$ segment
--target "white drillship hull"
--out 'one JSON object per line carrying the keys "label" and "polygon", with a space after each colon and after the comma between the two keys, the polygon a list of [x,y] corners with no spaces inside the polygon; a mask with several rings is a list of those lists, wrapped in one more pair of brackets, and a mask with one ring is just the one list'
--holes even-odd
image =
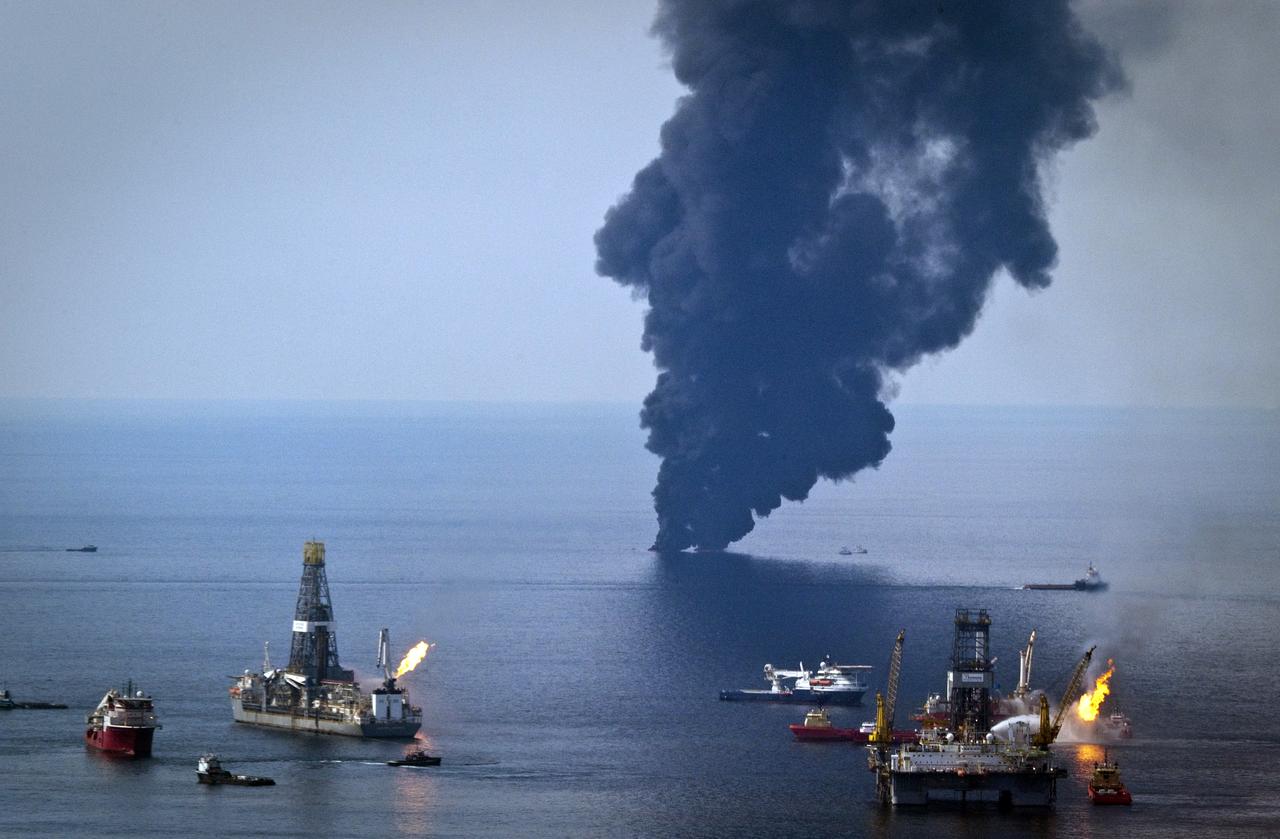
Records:
{"label": "white drillship hull", "polygon": [[410,739],[417,733],[421,724],[419,720],[378,720],[367,718],[352,717],[346,719],[289,712],[246,709],[240,699],[232,698],[233,717],[236,722],[302,733],[329,734],[369,738]]}

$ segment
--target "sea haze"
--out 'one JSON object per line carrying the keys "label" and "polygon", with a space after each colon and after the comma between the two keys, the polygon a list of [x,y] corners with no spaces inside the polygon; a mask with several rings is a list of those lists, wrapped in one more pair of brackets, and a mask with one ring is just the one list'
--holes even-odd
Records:
{"label": "sea haze", "polygon": [[[18,699],[65,701],[69,710],[0,713],[0,833],[7,835],[539,835],[972,835],[975,830],[1041,835],[1266,835],[1280,829],[1279,735],[1268,711],[1280,689],[1274,651],[1280,620],[1280,429],[1276,412],[902,407],[884,467],[784,507],[725,555],[649,554],[655,526],[649,494],[657,468],[631,406],[0,402],[0,679]],[[1059,692],[1075,659],[1092,643],[1118,666],[1107,705],[1132,715],[1135,739],[1113,748],[1136,799],[1131,810],[1090,808],[1083,787],[1097,747],[1062,743],[1057,750],[1070,771],[1052,813],[885,812],[876,805],[863,751],[847,744],[797,745],[785,728],[804,708],[717,702],[720,688],[763,687],[761,665],[815,665],[822,655],[874,666],[872,685],[880,686],[895,632],[906,629],[903,706],[943,689],[955,607],[990,608],[999,683],[1011,690],[1017,678],[1017,648],[1037,629],[1034,684]],[[397,655],[422,637],[439,645],[405,682],[424,709],[423,740],[445,763],[433,770],[387,768],[403,744],[280,734],[231,722],[227,676],[260,666],[264,639],[278,665],[286,660],[303,540],[324,540],[342,663],[372,680],[378,629],[388,626]],[[83,748],[82,720],[105,690],[130,678],[154,694],[162,723],[150,761],[111,761]],[[194,781],[195,758],[212,749],[234,770],[275,777],[274,789],[205,788]],[[1026,581],[1072,581],[1093,560],[1112,584],[1105,594],[1016,591]],[[855,725],[873,714],[867,708],[832,711],[837,723]],[[858,544],[866,555],[838,556],[840,546]],[[92,542],[97,554],[65,552]]]}

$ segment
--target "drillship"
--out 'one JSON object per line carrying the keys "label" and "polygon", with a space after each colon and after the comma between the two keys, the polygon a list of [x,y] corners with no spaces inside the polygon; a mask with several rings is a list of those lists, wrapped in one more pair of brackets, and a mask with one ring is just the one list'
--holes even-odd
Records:
{"label": "drillship", "polygon": [[235,722],[301,732],[376,738],[412,738],[421,726],[421,709],[411,704],[406,690],[398,686],[388,669],[389,642],[385,628],[379,638],[378,664],[384,671],[384,681],[368,695],[357,684],[352,671],[343,669],[339,662],[333,613],[325,569],[324,543],[310,540],[304,544],[302,577],[295,613],[289,663],[285,669],[273,669],[265,655],[262,673],[244,672],[229,690]]}
{"label": "drillship", "polygon": [[959,609],[956,613],[954,645],[948,681],[950,728],[926,727],[917,742],[892,746],[892,707],[896,691],[896,665],[891,667],[888,708],[883,698],[877,697],[877,724],[869,750],[869,768],[877,775],[877,792],[883,803],[897,805],[924,805],[931,802],[990,803],[1001,807],[1049,805],[1055,800],[1057,779],[1067,773],[1054,762],[1050,747],[1061,728],[1064,713],[1074,702],[1093,650],[1086,653],[1074,670],[1055,720],[1050,721],[1048,701],[1041,693],[1038,731],[1035,715],[1014,716],[992,727],[993,658],[989,654],[990,617],[986,610]]}

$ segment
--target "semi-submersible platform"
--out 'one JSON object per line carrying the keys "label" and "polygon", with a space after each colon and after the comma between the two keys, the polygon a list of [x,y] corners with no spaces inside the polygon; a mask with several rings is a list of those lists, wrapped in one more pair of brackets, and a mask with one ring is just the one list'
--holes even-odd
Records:
{"label": "semi-submersible platform", "polygon": [[1055,718],[1051,720],[1047,697],[1040,695],[1038,721],[1035,715],[1012,717],[992,726],[993,659],[989,653],[990,616],[985,609],[958,609],[955,616],[955,632],[951,665],[947,680],[950,716],[948,726],[925,727],[917,741],[895,746],[893,735],[893,719],[901,661],[903,634],[899,634],[890,662],[886,695],[877,695],[876,729],[869,738],[869,768],[876,774],[878,798],[886,805],[924,805],[934,801],[961,804],[991,803],[1001,807],[1049,806],[1056,798],[1056,780],[1067,772],[1056,764],[1050,747],[1060,731],[1065,713],[1074,705],[1094,649],[1088,650],[1072,672]]}
{"label": "semi-submersible platform", "polygon": [[399,687],[390,671],[388,630],[382,629],[379,640],[378,663],[385,677],[380,686],[365,694],[350,670],[343,669],[339,663],[334,618],[325,569],[325,551],[323,542],[307,541],[303,550],[303,570],[296,608],[288,667],[274,670],[265,654],[262,673],[244,672],[229,690],[234,720],[240,723],[299,732],[378,738],[412,738],[421,727],[422,711],[411,704],[406,689]]}

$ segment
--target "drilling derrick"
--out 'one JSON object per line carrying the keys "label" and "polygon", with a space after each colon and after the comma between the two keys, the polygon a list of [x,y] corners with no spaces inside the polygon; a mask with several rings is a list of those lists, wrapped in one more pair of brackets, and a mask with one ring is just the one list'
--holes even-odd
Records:
{"label": "drilling derrick", "polygon": [[333,611],[325,569],[325,551],[323,542],[307,541],[304,545],[304,564],[295,613],[288,671],[294,674],[306,676],[313,685],[325,681],[353,682],[354,676],[352,671],[342,669],[339,662],[334,625]]}
{"label": "drilling derrick", "polygon": [[993,687],[993,669],[990,657],[989,633],[991,621],[987,610],[956,609],[955,630],[951,670],[948,675],[948,692],[951,710],[951,729],[965,739],[975,739],[984,735],[990,728],[990,694]]}

